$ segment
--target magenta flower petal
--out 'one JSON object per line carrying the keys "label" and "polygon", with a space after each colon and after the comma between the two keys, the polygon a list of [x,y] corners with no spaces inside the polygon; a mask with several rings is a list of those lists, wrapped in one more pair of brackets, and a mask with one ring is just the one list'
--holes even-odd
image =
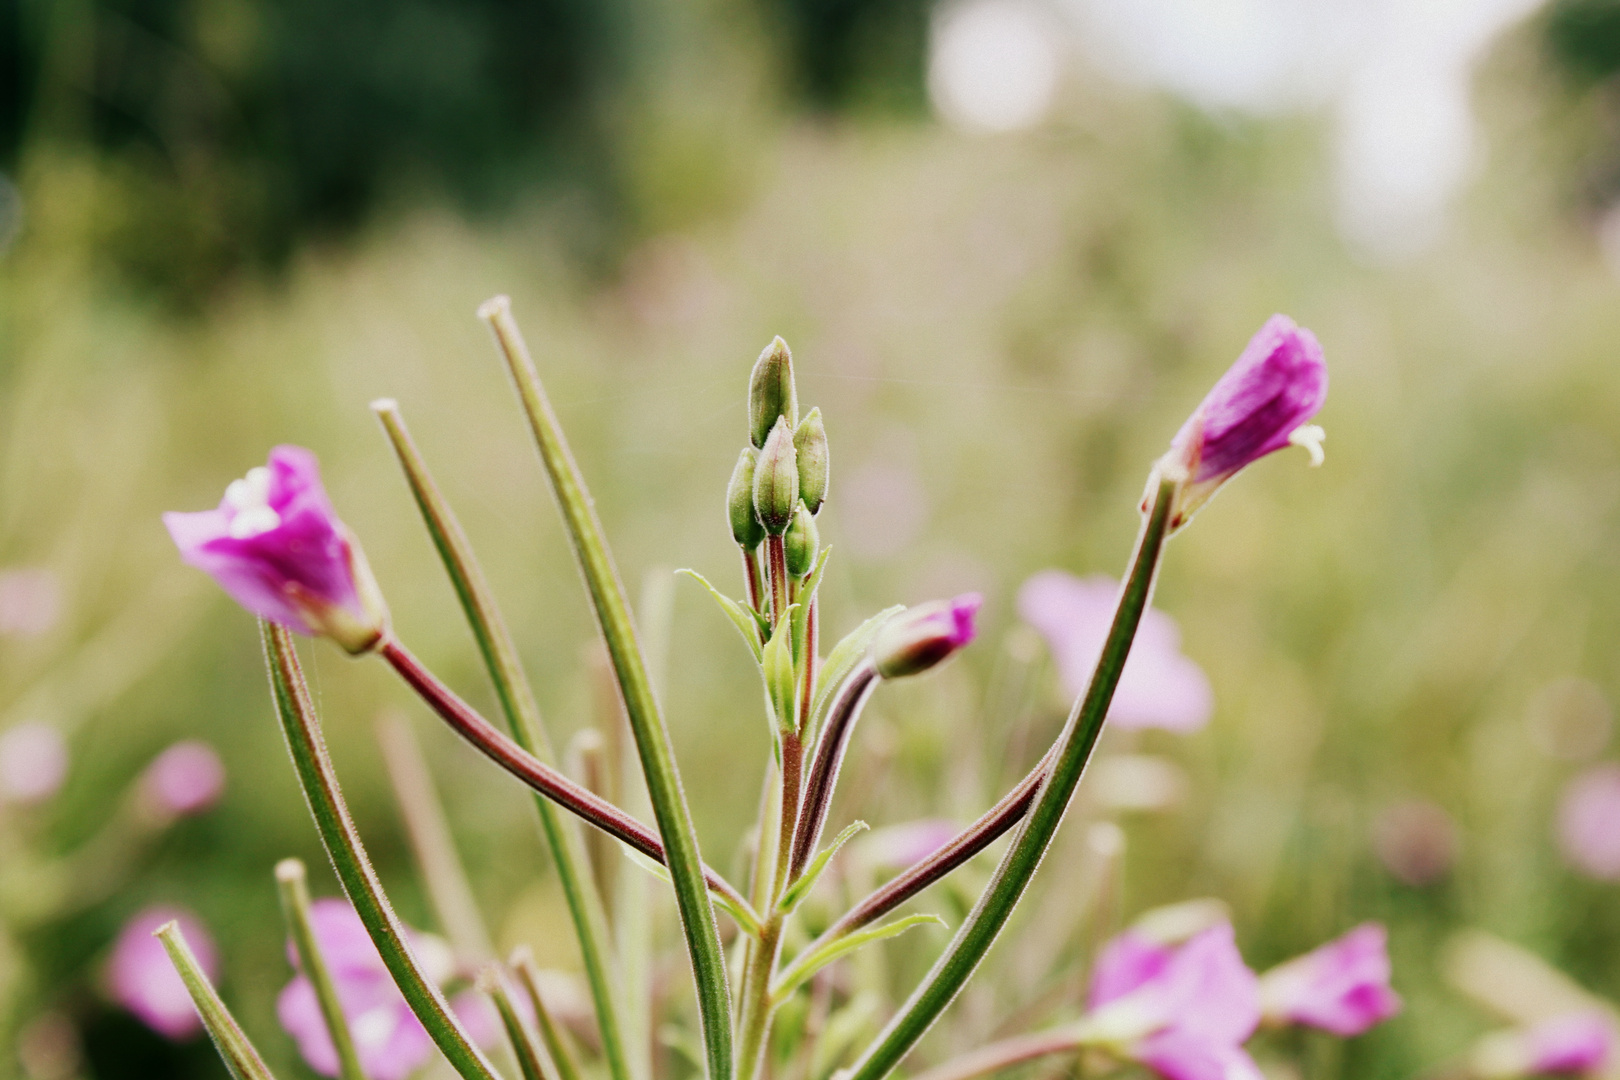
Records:
{"label": "magenta flower petal", "polygon": [[174,744],[156,757],[143,773],[142,784],[146,797],[163,810],[176,815],[187,815],[199,813],[211,807],[223,793],[225,782],[224,766],[214,749],[204,742],[189,740]]}
{"label": "magenta flower petal", "polygon": [[891,679],[916,674],[934,667],[971,642],[975,635],[975,618],[983,599],[978,593],[967,593],[952,599],[921,604],[898,613],[885,623],[874,640],[871,655],[880,677]]}
{"label": "magenta flower petal", "polygon": [[[1132,729],[1154,727],[1183,732],[1203,728],[1213,713],[1213,692],[1200,666],[1180,652],[1180,635],[1173,618],[1152,608],[1145,612],[1110,708],[1108,721],[1118,727]],[[1018,595],[1018,614],[1046,638],[1065,691],[1073,698],[1084,692],[1100,655],[1119,597],[1120,583],[1100,574],[1080,578],[1059,569],[1036,573],[1023,584]]]}
{"label": "magenta flower petal", "polygon": [[1557,820],[1557,839],[1561,851],[1571,865],[1586,875],[1601,880],[1620,880],[1620,829],[1615,826],[1620,820],[1620,765],[1606,764],[1584,770],[1568,783],[1562,797]]}
{"label": "magenta flower petal", "polygon": [[1095,1010],[1137,989],[1146,983],[1161,976],[1175,954],[1175,949],[1148,939],[1127,929],[1106,944],[1099,953],[1093,965],[1087,1007]]}
{"label": "magenta flower petal", "polygon": [[[1319,460],[1320,429],[1306,429],[1307,422],[1322,408],[1327,392],[1327,374],[1322,351],[1314,335],[1282,314],[1272,316],[1176,434],[1164,464],[1184,477],[1170,525],[1179,527],[1230,478],[1247,465],[1294,442],[1303,441],[1312,451],[1313,460]],[[1315,433],[1309,438],[1302,438],[1307,430]]]}
{"label": "magenta flower petal", "polygon": [[1253,1060],[1241,1046],[1210,1042],[1184,1030],[1172,1028],[1143,1039],[1135,1058],[1168,1080],[1263,1080],[1263,1075]]}
{"label": "magenta flower petal", "polygon": [[201,1030],[201,1023],[187,989],[160,942],[152,933],[170,921],[176,921],[208,978],[217,980],[219,964],[216,948],[204,925],[193,915],[177,908],[160,906],[145,909],[126,921],[114,945],[107,969],[108,986],[114,1000],[159,1034],[176,1041],[189,1038]]}
{"label": "magenta flower petal", "polygon": [[1266,1020],[1276,1024],[1295,1023],[1320,1028],[1342,1037],[1357,1035],[1399,1012],[1402,999],[1389,987],[1390,971],[1385,927],[1376,923],[1365,923],[1333,941],[1281,965],[1262,976],[1260,986]]}
{"label": "magenta flower petal", "polygon": [[1532,1073],[1564,1074],[1600,1071],[1606,1067],[1614,1053],[1615,1033],[1609,1021],[1597,1012],[1556,1017],[1531,1026],[1524,1033],[1529,1052]]}
{"label": "magenta flower petal", "polygon": [[59,731],[51,725],[30,722],[15,725],[0,735],[0,801],[24,805],[37,804],[51,797],[64,782],[69,767],[69,753],[65,740]]}
{"label": "magenta flower petal", "polygon": [[386,613],[359,548],[333,510],[322,486],[314,454],[297,446],[278,446],[271,452],[267,467],[256,468],[229,486],[219,507],[210,511],[164,514],[164,521],[184,560],[210,574],[226,592],[253,613],[300,633],[331,636],[351,652],[369,648],[386,629]]}

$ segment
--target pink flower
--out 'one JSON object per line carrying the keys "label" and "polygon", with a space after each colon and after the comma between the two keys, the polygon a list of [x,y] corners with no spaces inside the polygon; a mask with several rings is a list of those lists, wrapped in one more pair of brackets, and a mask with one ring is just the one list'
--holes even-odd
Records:
{"label": "pink flower", "polygon": [[1471,1056],[1475,1074],[1489,1080],[1509,1080],[1513,1078],[1551,1075],[1602,1074],[1612,1060],[1615,1047],[1615,1031],[1610,1021],[1599,1012],[1578,1012],[1556,1016],[1525,1027],[1495,1033],[1482,1039]]}
{"label": "pink flower", "polygon": [[922,819],[877,829],[859,842],[858,851],[863,862],[870,867],[881,869],[907,868],[928,857],[955,837],[960,830],[954,823],[943,819]]}
{"label": "pink flower", "polygon": [[57,575],[51,570],[41,567],[26,567],[0,571],[0,634],[23,636],[38,636],[50,630],[59,620],[62,606],[61,587]]}
{"label": "pink flower", "polygon": [[21,723],[0,734],[0,801],[24,805],[37,804],[47,799],[57,791],[65,779],[69,763],[68,750],[64,739],[56,728],[42,723]]}
{"label": "pink flower", "polygon": [[209,573],[231,597],[255,614],[300,633],[329,636],[351,652],[362,652],[374,646],[387,630],[387,612],[357,541],[335,514],[322,485],[314,454],[298,446],[277,446],[270,454],[268,467],[257,467],[229,485],[218,508],[210,511],[164,514],[164,522],[185,561]]}
{"label": "pink flower", "polygon": [[1271,1024],[1300,1024],[1320,1028],[1342,1037],[1353,1036],[1398,1013],[1402,999],[1389,987],[1390,971],[1385,927],[1376,923],[1365,923],[1338,938],[1265,973],[1259,981],[1264,1018]]}
{"label": "pink flower", "polygon": [[1178,432],[1161,464],[1162,474],[1182,481],[1169,525],[1178,529],[1229,479],[1247,465],[1292,443],[1308,448],[1314,463],[1320,463],[1322,430],[1307,423],[1322,407],[1327,393],[1327,374],[1321,348],[1313,334],[1282,315],[1274,315],[1259,331]]}
{"label": "pink flower", "polygon": [[975,616],[982,604],[982,597],[976,593],[967,593],[951,599],[921,604],[896,614],[886,622],[875,637],[872,648],[872,659],[881,678],[891,679],[919,673],[935,666],[972,641],[975,634]]}
{"label": "pink flower", "polygon": [[[404,1080],[432,1054],[433,1042],[396,986],[357,913],[346,901],[328,898],[311,904],[311,919],[317,943],[330,970],[364,1073],[373,1080]],[[339,1075],[339,1062],[310,980],[300,973],[284,988],[277,1001],[277,1015],[284,1029],[297,1041],[301,1055],[314,1070],[326,1076]],[[473,995],[461,995],[451,1004],[480,1040],[494,1037],[499,1028],[487,1003]],[[449,978],[453,964],[445,945],[429,935],[412,934],[411,945],[435,982]],[[289,942],[288,953],[296,967],[296,952]]]}
{"label": "pink flower", "polygon": [[1158,945],[1145,936],[1123,943],[1119,938],[1101,952],[1094,972],[1088,1015],[1079,1023],[1083,1042],[1145,1065],[1169,1080],[1260,1080],[1260,1071],[1241,1045],[1254,1032],[1260,1017],[1256,979],[1237,952],[1230,923],[1220,923],[1199,932],[1178,947]]}
{"label": "pink flower", "polygon": [[[1199,729],[1208,722],[1214,707],[1210,684],[1199,666],[1180,652],[1179,632],[1174,620],[1151,608],[1145,611],[1108,715],[1115,726],[1132,729],[1155,727],[1184,732]],[[1018,594],[1018,614],[1046,638],[1066,693],[1076,698],[1085,690],[1102,649],[1119,598],[1120,583],[1100,574],[1081,579],[1060,569],[1037,573],[1024,583]]]}
{"label": "pink flower", "polygon": [[225,768],[213,748],[204,742],[188,740],[174,744],[160,754],[149,764],[142,777],[141,783],[144,797],[165,813],[175,815],[189,815],[199,813],[211,807],[223,793],[225,781]]}
{"label": "pink flower", "polygon": [[115,943],[108,966],[108,985],[114,999],[159,1034],[176,1041],[191,1037],[201,1030],[201,1023],[187,989],[154,931],[172,920],[176,921],[206,975],[217,980],[219,963],[216,948],[204,925],[192,914],[172,907],[158,906],[142,910],[126,922]]}
{"label": "pink flower", "polygon": [[1572,779],[1564,790],[1557,818],[1557,838],[1559,846],[1566,859],[1578,870],[1599,880],[1620,880],[1620,784],[1620,765],[1604,764],[1585,770]]}

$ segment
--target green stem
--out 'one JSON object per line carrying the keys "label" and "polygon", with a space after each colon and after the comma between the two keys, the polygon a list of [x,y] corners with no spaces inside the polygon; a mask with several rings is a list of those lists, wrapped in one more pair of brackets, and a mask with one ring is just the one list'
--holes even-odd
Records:
{"label": "green stem", "polygon": [[851,1069],[848,1080],[882,1080],[913,1047],[966,983],[1004,926],[1034,874],[1063,817],[1099,735],[1143,612],[1148,606],[1166,535],[1176,484],[1160,478],[1155,501],[1145,521],[1114,618],[1089,686],[1076,703],[1058,740],[1058,750],[1050,771],[1025,821],[966,921],[918,989]]}
{"label": "green stem", "polygon": [[[394,402],[383,399],[372,405],[397,455],[427,527],[467,617],[514,738],[525,751],[549,765],[554,761],[554,752],[536,700],[512,638],[463,528],[433,479]],[[622,991],[616,975],[603,902],[588,873],[582,838],[554,803],[536,792],[533,799],[549,846],[572,921],[596,1015],[604,1053],[612,1080],[630,1080],[634,1075],[626,1048],[621,1016],[623,1009]]]}
{"label": "green stem", "polygon": [[714,909],[708,895],[695,828],[684,795],[669,738],[636,638],[629,608],[591,499],[504,296],[486,303],[479,313],[490,325],[515,384],[564,519],[619,680],[667,860],[693,971],[707,1057],[709,1080],[731,1080],[734,1070],[731,1041],[729,988]]}
{"label": "green stem", "polygon": [[256,1049],[218,995],[185,940],[177,922],[170,921],[155,932],[181,977],[216,1048],[235,1080],[275,1080]]}
{"label": "green stem", "polygon": [[498,1074],[465,1033],[436,985],[425,975],[408,942],[407,930],[394,911],[370,862],[342,794],[289,632],[282,627],[260,620],[274,699],[295,770],[323,843],[343,887],[397,986],[434,1042],[460,1075],[469,1080],[500,1080]]}
{"label": "green stem", "polygon": [[538,970],[528,946],[522,946],[511,956],[510,963],[517,974],[533,1010],[541,1037],[561,1080],[582,1080],[582,1071],[565,1036],[546,1005],[540,990]]}
{"label": "green stem", "polygon": [[910,1079],[912,1080],[968,1080],[1052,1054],[1077,1052],[1085,1044],[1075,1024],[1001,1040],[947,1061]]}
{"label": "green stem", "polygon": [[299,960],[300,969],[310,981],[338,1059],[341,1080],[366,1080],[330,970],[320,949],[311,921],[306,869],[301,859],[287,858],[278,863],[275,871],[284,917]]}
{"label": "green stem", "polygon": [[523,1080],[558,1080],[558,1075],[544,1048],[530,1032],[516,1009],[505,977],[498,965],[490,964],[480,975],[478,986],[494,1003],[514,1052]]}

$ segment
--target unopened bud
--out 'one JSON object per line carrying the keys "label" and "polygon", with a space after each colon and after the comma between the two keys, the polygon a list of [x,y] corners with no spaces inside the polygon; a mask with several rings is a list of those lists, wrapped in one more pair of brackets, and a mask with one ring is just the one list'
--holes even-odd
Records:
{"label": "unopened bud", "polygon": [[768,535],[781,535],[788,529],[799,501],[799,480],[791,428],[786,417],[778,417],[765,442],[754,469],[753,486],[753,505],[759,521]]}
{"label": "unopened bud", "polygon": [[762,447],[779,417],[786,417],[790,430],[798,424],[798,409],[792,369],[791,351],[779,335],[764,349],[752,370],[749,393],[749,412],[751,439],[754,447]]}
{"label": "unopened bud", "polygon": [[764,539],[765,533],[754,510],[753,493],[754,477],[758,454],[752,447],[745,447],[741,453],[728,485],[727,498],[729,521],[732,534],[736,543],[746,551],[754,551]]}
{"label": "unopened bud", "polygon": [[811,514],[817,514],[827,494],[829,474],[829,455],[828,440],[820,411],[818,407],[812,409],[795,430],[794,443],[798,457],[800,496]]}
{"label": "unopened bud", "polygon": [[899,678],[923,672],[939,664],[971,641],[975,634],[974,618],[982,603],[982,597],[976,593],[967,593],[951,599],[922,604],[896,614],[879,631],[872,644],[872,659],[876,670],[883,679]]}
{"label": "unopened bud", "polygon": [[810,572],[819,549],[819,533],[813,516],[801,499],[784,539],[786,569],[794,578],[803,578]]}

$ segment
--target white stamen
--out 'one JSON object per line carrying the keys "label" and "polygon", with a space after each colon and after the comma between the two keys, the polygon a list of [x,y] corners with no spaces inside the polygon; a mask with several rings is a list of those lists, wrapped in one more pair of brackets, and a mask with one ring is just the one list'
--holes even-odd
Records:
{"label": "white stamen", "polygon": [[258,505],[239,510],[232,516],[228,526],[228,534],[235,539],[246,539],[277,528],[282,523],[279,515],[267,505]]}
{"label": "white stamen", "polygon": [[397,1026],[397,1017],[393,1010],[385,1006],[379,1006],[361,1014],[350,1021],[351,1035],[358,1046],[370,1049],[374,1049],[383,1045],[392,1037]]}
{"label": "white stamen", "polygon": [[267,506],[269,497],[271,478],[268,468],[260,466],[249,470],[244,478],[233,481],[226,489],[225,500],[231,507],[239,511],[250,509],[257,506]]}
{"label": "white stamen", "polygon": [[1290,444],[1304,448],[1310,455],[1310,467],[1316,467],[1322,465],[1325,459],[1322,444],[1325,438],[1325,431],[1320,425],[1308,424],[1295,429],[1287,438]]}

